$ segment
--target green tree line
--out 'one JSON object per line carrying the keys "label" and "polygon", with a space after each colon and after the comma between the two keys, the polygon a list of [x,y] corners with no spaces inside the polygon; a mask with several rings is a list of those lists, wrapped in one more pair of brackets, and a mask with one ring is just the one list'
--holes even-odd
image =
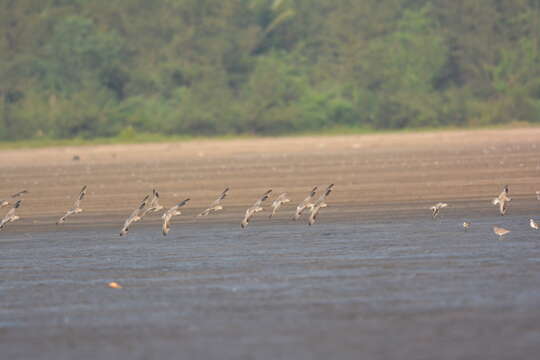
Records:
{"label": "green tree line", "polygon": [[0,0],[0,140],[41,137],[57,138],[114,136],[131,132],[198,135],[231,134],[279,134],[322,130],[337,127],[387,129],[446,126],[478,126],[518,121],[539,122],[540,116],[540,0],[135,0]]}

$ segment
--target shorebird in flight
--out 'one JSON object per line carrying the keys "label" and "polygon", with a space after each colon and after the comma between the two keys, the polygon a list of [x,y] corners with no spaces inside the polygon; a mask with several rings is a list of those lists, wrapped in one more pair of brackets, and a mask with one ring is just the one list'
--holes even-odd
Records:
{"label": "shorebird in flight", "polygon": [[279,195],[278,198],[273,201],[271,207],[272,205],[272,212],[269,216],[270,219],[274,216],[277,210],[284,204],[290,202],[290,200],[287,196],[287,193],[283,193]]}
{"label": "shorebird in flight", "polygon": [[141,219],[149,213],[155,213],[160,211],[164,209],[164,207],[163,206],[159,204],[159,193],[155,190],[157,189],[153,189],[152,193],[152,197],[149,203],[148,202],[148,207],[145,209],[140,217]]}
{"label": "shorebird in flight", "polygon": [[499,236],[499,240],[502,240],[503,237],[510,232],[510,231],[501,227],[494,226],[493,229],[494,233]]}
{"label": "shorebird in flight", "polygon": [[[23,190],[21,191],[20,191],[11,195],[10,197],[12,198],[16,198],[19,197],[24,194],[27,194],[28,192],[27,190]],[[5,200],[0,200],[0,208],[2,208],[7,206],[10,204],[9,201]]]}
{"label": "shorebird in flight", "polygon": [[315,203],[311,209],[311,212],[309,217],[308,224],[310,226],[314,224],[316,220],[316,218],[321,208],[324,208],[328,206],[325,202],[326,197],[330,194],[334,186],[334,184],[330,184],[325,191],[319,198]]}
{"label": "shorebird in flight", "polygon": [[430,209],[432,212],[432,217],[435,219],[438,215],[441,209],[447,207],[448,205],[449,204],[445,203],[440,202],[430,207]]}
{"label": "shorebird in flight", "polygon": [[540,228],[538,223],[536,222],[531,218],[529,222],[531,228],[536,229],[534,230],[538,230]]}
{"label": "shorebird in flight", "polygon": [[264,193],[264,195],[255,202],[254,205],[247,209],[244,218],[241,223],[241,227],[245,229],[248,225],[250,220],[256,213],[261,211],[263,210],[262,206],[261,206],[264,201],[268,199],[269,195],[272,191],[271,189]]}
{"label": "shorebird in flight", "polygon": [[79,195],[72,208],[67,211],[56,223],[58,225],[65,222],[65,220],[68,216],[79,213],[83,211],[80,205],[81,200],[83,199],[86,194],[87,190],[87,186],[85,185],[84,185],[79,194]]}
{"label": "shorebird in flight", "polygon": [[466,231],[470,228],[471,224],[470,222],[464,221],[462,225],[464,229],[464,231]]}
{"label": "shorebird in flight", "polygon": [[162,229],[162,233],[165,237],[167,235],[170,229],[170,222],[172,217],[174,216],[181,215],[179,208],[184,206],[191,200],[188,198],[186,199],[167,210],[162,216],[163,222]]}
{"label": "shorebird in flight", "polygon": [[501,216],[505,215],[507,210],[507,206],[511,199],[508,195],[509,194],[508,185],[505,185],[505,186],[502,191],[497,198],[492,199],[492,204],[495,205],[499,205],[499,211]]}
{"label": "shorebird in flight", "polygon": [[23,200],[18,200],[8,212],[4,217],[0,223],[0,230],[2,230],[7,224],[12,222],[18,220],[20,217],[15,214],[17,208],[19,208],[22,201]]}
{"label": "shorebird in flight", "polygon": [[314,205],[312,201],[316,194],[318,188],[316,185],[311,191],[307,197],[297,206],[293,220],[297,220],[299,219],[306,208],[312,209]]}
{"label": "shorebird in flight", "polygon": [[120,236],[122,236],[127,234],[129,230],[129,226],[133,223],[138,221],[141,219],[141,215],[149,197],[149,195],[146,195],[142,202],[139,205],[131,214],[125,221],[123,227],[120,232]]}
{"label": "shorebird in flight", "polygon": [[205,216],[223,209],[223,206],[220,204],[222,200],[226,197],[229,190],[228,186],[213,203],[205,210],[196,216],[199,216],[197,217]]}

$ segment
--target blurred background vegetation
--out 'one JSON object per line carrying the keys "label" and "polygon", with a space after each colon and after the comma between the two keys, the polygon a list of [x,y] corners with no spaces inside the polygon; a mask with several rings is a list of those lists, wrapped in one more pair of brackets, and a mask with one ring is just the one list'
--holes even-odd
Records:
{"label": "blurred background vegetation", "polygon": [[481,126],[521,121],[540,122],[540,0],[119,0],[0,0],[0,140],[43,138],[51,139],[109,137],[130,138],[142,133],[174,135],[280,134],[337,129],[393,129],[450,126]]}

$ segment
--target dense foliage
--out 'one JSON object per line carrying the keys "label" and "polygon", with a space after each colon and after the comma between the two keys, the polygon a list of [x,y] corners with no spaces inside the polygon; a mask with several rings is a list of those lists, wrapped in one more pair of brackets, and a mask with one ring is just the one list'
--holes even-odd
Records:
{"label": "dense foliage", "polygon": [[127,135],[134,132],[174,134],[232,134],[241,133],[274,134],[342,127],[397,128],[446,125],[473,126],[519,121],[540,121],[540,0],[154,0],[0,0],[0,139],[43,137],[59,138]]}

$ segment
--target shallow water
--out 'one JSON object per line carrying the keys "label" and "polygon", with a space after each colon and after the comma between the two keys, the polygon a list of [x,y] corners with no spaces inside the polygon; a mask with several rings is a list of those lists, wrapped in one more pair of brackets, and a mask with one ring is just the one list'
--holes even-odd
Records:
{"label": "shallow water", "polygon": [[[7,358],[174,358],[273,359],[383,358],[446,359],[462,358],[519,359],[535,358],[540,350],[540,233],[528,228],[528,218],[507,216],[475,219],[469,232],[462,231],[461,220],[443,218],[434,222],[431,218],[380,223],[318,224],[312,227],[297,224],[271,225],[252,224],[246,231],[228,224],[173,226],[169,237],[161,237],[159,227],[134,227],[127,238],[120,238],[112,229],[0,234],[0,345]],[[513,231],[500,242],[490,228],[495,223]],[[120,283],[124,289],[110,289],[105,285],[112,280]]]}

